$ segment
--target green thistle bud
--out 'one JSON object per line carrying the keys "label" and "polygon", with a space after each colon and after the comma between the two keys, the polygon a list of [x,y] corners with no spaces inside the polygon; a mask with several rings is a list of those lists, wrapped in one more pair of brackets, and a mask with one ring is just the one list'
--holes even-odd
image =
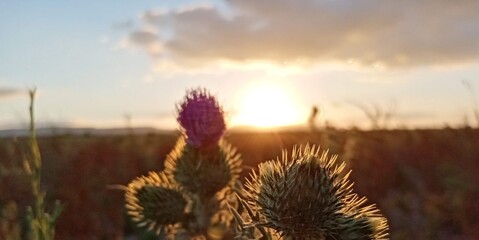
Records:
{"label": "green thistle bud", "polygon": [[206,150],[195,147],[185,142],[185,137],[180,137],[174,149],[167,157],[165,164],[165,171],[179,184],[187,191],[205,198],[209,198],[213,196],[222,189],[228,186],[232,187],[236,182],[241,171],[241,159],[235,148],[223,141],[215,148]]}
{"label": "green thistle bud", "polygon": [[151,230],[161,231],[165,226],[174,224],[183,220],[187,203],[186,199],[175,185],[170,182],[164,172],[157,173],[155,172],[151,172],[146,176],[138,177],[129,184],[125,195],[127,212],[131,216],[132,220],[138,223],[138,226],[147,227]]}
{"label": "green thistle bud", "polygon": [[281,160],[265,162],[259,165],[259,173],[253,172],[252,179],[246,182],[246,200],[251,208],[259,213],[263,221],[261,225],[278,231],[281,235],[288,236],[294,239],[380,239],[387,236],[387,220],[381,216],[375,206],[362,206],[367,198],[359,198],[352,190],[352,184],[348,179],[350,173],[342,174],[345,164],[335,165],[337,156],[329,157],[327,151],[319,154],[319,148],[306,146],[294,149],[289,160],[285,150]]}

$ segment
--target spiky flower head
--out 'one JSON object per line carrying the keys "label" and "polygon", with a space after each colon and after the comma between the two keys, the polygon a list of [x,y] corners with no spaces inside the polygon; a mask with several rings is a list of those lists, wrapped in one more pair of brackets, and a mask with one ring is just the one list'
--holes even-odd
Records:
{"label": "spiky flower head", "polygon": [[307,146],[293,149],[290,160],[285,150],[281,160],[271,161],[260,164],[258,173],[253,172],[252,179],[246,182],[246,199],[251,208],[258,212],[262,218],[262,225],[276,230],[279,234],[289,236],[295,239],[340,239],[344,240],[361,239],[380,239],[387,236],[387,221],[380,214],[374,205],[363,206],[367,198],[359,198],[352,190],[352,184],[348,179],[349,173],[343,174],[344,164],[335,164],[337,156],[329,157],[327,151],[319,154],[319,148]]}
{"label": "spiky flower head", "polygon": [[205,89],[198,88],[188,91],[184,99],[177,107],[178,115],[177,120],[184,130],[187,137],[187,142],[195,147],[202,147],[217,144],[220,139],[224,134],[226,127],[224,116],[224,112],[214,96],[213,96]]}
{"label": "spiky flower head", "polygon": [[147,227],[151,230],[160,231],[166,226],[175,224],[179,222],[184,218],[187,202],[183,195],[179,190],[178,187],[172,184],[164,172],[157,173],[155,172],[151,172],[146,176],[142,176],[135,179],[127,186],[127,190],[125,194],[127,212],[136,223],[141,227]]}
{"label": "spiky flower head", "polygon": [[185,143],[184,137],[180,137],[175,147],[166,158],[165,165],[165,171],[184,189],[191,193],[199,195],[208,199],[227,186],[233,187],[238,179],[241,172],[241,157],[231,145],[222,140],[216,148],[212,151],[202,151]]}

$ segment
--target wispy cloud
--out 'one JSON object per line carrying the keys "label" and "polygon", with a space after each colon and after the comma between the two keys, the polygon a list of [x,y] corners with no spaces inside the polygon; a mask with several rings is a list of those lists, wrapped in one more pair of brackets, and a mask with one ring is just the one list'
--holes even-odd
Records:
{"label": "wispy cloud", "polygon": [[323,62],[353,62],[360,65],[370,66],[379,65],[387,67],[412,67],[416,66],[461,64],[479,59],[479,13],[479,1],[471,0],[425,0],[421,1],[411,0],[396,1],[380,0],[225,0],[226,11],[210,5],[168,10],[144,12],[141,18],[141,26],[131,31],[128,37],[130,42],[148,52],[158,61],[168,61],[177,64],[202,64],[224,60],[241,62],[246,61],[269,61],[275,63],[298,61],[305,64]]}
{"label": "wispy cloud", "polygon": [[26,91],[23,91],[19,89],[10,88],[4,87],[0,87],[0,100],[7,98],[14,97],[22,95],[25,95],[26,97]]}

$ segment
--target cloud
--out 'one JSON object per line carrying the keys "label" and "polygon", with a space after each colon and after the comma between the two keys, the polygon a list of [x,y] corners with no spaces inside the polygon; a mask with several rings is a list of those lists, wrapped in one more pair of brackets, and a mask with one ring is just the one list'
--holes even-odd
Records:
{"label": "cloud", "polygon": [[26,96],[26,92],[21,90],[12,88],[0,87],[0,100],[3,99],[11,97],[13,97],[25,94]]}
{"label": "cloud", "polygon": [[[424,0],[420,1],[412,0],[395,1],[391,0],[225,0],[226,10],[211,6],[192,7],[174,10],[148,11],[144,13],[141,19],[143,27],[136,29],[130,33],[129,40],[149,53],[158,61],[171,61],[177,64],[203,64],[223,60],[238,62],[249,61],[268,61],[276,63],[299,61],[305,64],[323,62],[353,62],[360,65],[394,67],[411,67],[429,65],[438,65],[461,64],[479,59],[479,13],[479,0]],[[150,30],[143,30],[146,25]]]}

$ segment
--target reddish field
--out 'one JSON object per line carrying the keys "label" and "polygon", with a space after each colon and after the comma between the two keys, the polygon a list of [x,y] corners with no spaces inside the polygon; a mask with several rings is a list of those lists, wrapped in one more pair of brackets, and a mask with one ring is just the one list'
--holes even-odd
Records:
{"label": "reddish field", "polygon": [[[242,155],[245,167],[244,176],[261,161],[273,159],[281,155],[281,148],[290,148],[295,144],[315,143],[330,149],[330,153],[339,154],[339,159],[345,161],[353,171],[352,178],[355,182],[355,190],[377,204],[389,221],[391,239],[479,239],[479,176],[479,129],[463,128],[465,129],[369,131],[324,129],[318,133],[300,132],[238,132],[227,134],[226,139],[234,145]],[[125,217],[122,191],[109,188],[114,184],[125,185],[135,177],[153,170],[161,170],[164,159],[175,143],[176,133],[105,137],[101,136],[63,136],[43,137],[38,139],[44,163],[44,187],[48,192],[48,202],[58,199],[66,205],[57,225],[57,239],[122,239],[125,235],[134,236],[138,232]],[[26,145],[24,139],[0,138],[0,205],[3,209],[0,221],[0,240],[9,237],[21,237],[23,209],[31,203],[28,181],[22,170],[22,152]]]}

